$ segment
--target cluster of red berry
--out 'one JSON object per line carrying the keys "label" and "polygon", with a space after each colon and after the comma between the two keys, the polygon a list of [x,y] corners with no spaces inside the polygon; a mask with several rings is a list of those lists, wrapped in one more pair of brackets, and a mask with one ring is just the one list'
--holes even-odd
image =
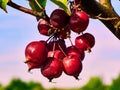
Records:
{"label": "cluster of red berry", "polygon": [[[60,9],[55,9],[50,16],[50,20],[48,21],[41,19],[40,20],[38,24],[38,29],[40,33],[41,34],[49,37],[47,40],[35,41],[32,42],[27,45],[25,51],[25,55],[26,59],[25,63],[27,64],[29,69],[28,70],[29,72],[32,68],[33,69],[37,68],[41,70],[42,75],[49,79],[49,81],[52,81],[53,78],[57,78],[61,76],[63,71],[68,75],[75,77],[77,80],[79,75],[82,70],[82,62],[85,56],[85,52],[86,50],[90,51],[92,47],[93,47],[95,43],[95,39],[93,35],[89,33],[83,33],[83,31],[85,31],[87,27],[89,22],[89,18],[87,14],[83,11],[76,9],[72,10],[71,15],[70,17],[64,10]],[[80,35],[75,38],[75,45],[71,42],[74,42],[70,39],[71,35],[71,31],[72,31],[79,34]],[[66,39],[70,40],[71,44],[71,46],[66,47],[65,39]]]}

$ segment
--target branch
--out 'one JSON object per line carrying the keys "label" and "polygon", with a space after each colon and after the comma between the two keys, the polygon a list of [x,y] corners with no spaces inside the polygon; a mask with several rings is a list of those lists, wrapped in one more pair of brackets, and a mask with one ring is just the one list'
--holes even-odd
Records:
{"label": "branch", "polygon": [[118,17],[114,17],[108,18],[110,17],[106,18],[101,17],[101,14],[97,15],[99,16],[90,16],[89,14],[89,17],[93,19],[106,20],[111,20],[120,19]]}
{"label": "branch", "polygon": [[[113,7],[112,6],[110,2],[110,0],[98,0],[101,2],[99,3],[95,0],[79,0],[80,2],[81,8],[92,17],[95,17],[100,15],[101,14],[101,16],[100,16],[101,18],[97,18],[113,33],[120,41],[120,19],[119,15],[115,12]],[[117,18],[119,19],[104,20],[102,19],[106,18],[110,19],[111,18]]]}
{"label": "branch", "polygon": [[36,17],[43,18],[47,20],[49,20],[49,18],[46,14],[44,9],[44,12],[38,12],[27,8],[19,5],[15,3],[10,0],[9,0],[7,4],[7,5],[11,6],[11,7],[21,11],[28,14],[32,15]]}

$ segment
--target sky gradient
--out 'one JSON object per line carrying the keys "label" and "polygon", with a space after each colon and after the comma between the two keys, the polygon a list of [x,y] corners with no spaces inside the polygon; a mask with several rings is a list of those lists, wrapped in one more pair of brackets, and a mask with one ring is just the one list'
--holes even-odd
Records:
{"label": "sky gradient", "polygon": [[[88,32],[94,35],[95,37],[96,42],[94,48],[93,46],[92,51],[91,53],[87,53],[83,62],[83,69],[79,77],[82,80],[77,81],[72,77],[68,76],[63,73],[63,75],[59,78],[52,81],[57,83],[49,83],[47,79],[41,75],[41,73],[39,69],[35,70],[32,70],[32,74],[27,72],[27,68],[28,69],[26,64],[24,64],[25,59],[24,52],[26,45],[32,41],[41,40],[47,40],[48,37],[47,37],[40,35],[37,29],[37,23],[36,18],[32,16],[19,11],[12,8],[8,6],[8,8],[7,6],[8,11],[7,15],[4,11],[0,9],[0,83],[5,84],[7,84],[11,79],[15,77],[27,81],[31,80],[40,82],[44,85],[42,86],[51,87],[55,87],[53,86],[62,87],[78,87],[83,85],[88,81],[91,76],[99,76],[103,79],[105,83],[110,84],[111,80],[116,77],[117,77],[120,72],[120,41],[103,25],[100,21],[91,19],[88,27],[86,31],[84,32]],[[46,9],[48,15],[57,7],[53,4],[48,1]],[[111,0],[112,1],[116,11],[120,14],[120,8],[117,7],[120,6],[120,2],[115,1]],[[16,2],[27,7],[29,7],[27,1],[15,0],[14,1]],[[78,34],[72,33],[72,40],[74,44],[74,40],[77,35]],[[70,44],[68,40],[66,40],[66,44],[69,46]]]}

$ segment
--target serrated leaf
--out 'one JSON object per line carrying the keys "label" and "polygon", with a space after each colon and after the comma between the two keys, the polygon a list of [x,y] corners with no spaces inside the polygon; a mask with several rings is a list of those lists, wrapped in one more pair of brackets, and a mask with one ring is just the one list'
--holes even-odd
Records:
{"label": "serrated leaf", "polygon": [[51,1],[57,5],[61,8],[65,10],[68,15],[70,15],[71,14],[68,8],[68,0],[49,0]]}
{"label": "serrated leaf", "polygon": [[[29,3],[30,7],[35,11],[40,12],[44,11],[41,9],[44,9],[46,5],[46,1],[48,0],[29,0]],[[41,19],[38,17],[37,17],[36,16],[37,20]]]}
{"label": "serrated leaf", "polygon": [[6,12],[7,12],[6,8],[8,1],[9,0],[0,0],[0,8],[1,8]]}

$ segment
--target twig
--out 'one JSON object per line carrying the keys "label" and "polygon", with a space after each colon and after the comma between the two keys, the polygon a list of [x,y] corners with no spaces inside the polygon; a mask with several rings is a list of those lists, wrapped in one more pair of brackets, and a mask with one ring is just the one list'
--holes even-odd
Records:
{"label": "twig", "polygon": [[102,20],[111,20],[120,19],[117,17],[113,17],[107,18],[101,17],[101,14],[97,15],[99,16],[89,16],[90,18]]}
{"label": "twig", "polygon": [[119,18],[117,17],[115,17],[105,18],[98,16],[94,16],[97,18],[95,19],[104,20],[114,20]]}
{"label": "twig", "polygon": [[7,4],[8,5],[14,8],[23,12],[37,17],[46,19],[47,20],[50,18],[46,15],[45,11],[43,12],[38,12],[27,8],[19,5],[13,2],[11,1],[13,0],[9,0]]}

